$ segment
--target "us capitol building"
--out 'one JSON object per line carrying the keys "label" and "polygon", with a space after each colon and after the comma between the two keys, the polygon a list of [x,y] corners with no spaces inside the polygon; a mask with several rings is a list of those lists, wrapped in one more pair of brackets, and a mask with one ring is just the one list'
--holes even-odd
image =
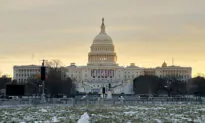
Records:
{"label": "us capitol building", "polygon": [[192,69],[189,67],[169,66],[164,62],[161,67],[153,68],[144,68],[138,67],[133,63],[129,64],[131,65],[127,67],[119,66],[117,63],[117,55],[115,51],[115,47],[113,43],[112,39],[106,32],[105,28],[104,19],[102,19],[101,29],[99,34],[95,37],[92,44],[91,43],[90,51],[88,54],[88,61],[87,66],[76,66],[75,63],[71,63],[71,65],[67,67],[66,77],[70,77],[72,80],[76,81],[77,89],[78,91],[83,92],[100,92],[101,87],[105,87],[108,89],[110,83],[113,93],[119,93],[132,94],[133,92],[133,80],[137,77],[143,75],[154,75],[160,77],[176,76],[176,77],[181,79],[181,80],[185,81],[191,78],[191,73]]}
{"label": "us capitol building", "polygon": [[[78,66],[74,63],[71,63],[70,66],[66,67],[64,73],[63,77],[66,78],[70,77],[76,85],[77,91],[82,92],[96,92],[100,93],[102,87],[105,87],[107,91],[110,84],[111,86],[112,92],[116,94],[118,93],[133,94],[133,80],[137,77],[144,75],[152,75],[160,77],[175,77],[183,81],[186,81],[191,78],[192,71],[192,67],[169,66],[164,62],[161,67],[151,68],[146,68],[138,67],[133,63],[126,67],[117,65],[117,55],[115,51],[115,47],[113,43],[112,39],[106,32],[104,21],[104,19],[102,19],[101,29],[99,34],[95,37],[92,44],[91,43],[90,51],[88,54],[88,61],[87,66]],[[32,65],[34,66],[28,65],[30,66],[14,66],[14,78],[19,82],[26,80],[30,74],[27,72],[36,73],[31,71],[34,70],[38,73],[39,71],[39,66]],[[27,77],[23,75],[27,73]]]}

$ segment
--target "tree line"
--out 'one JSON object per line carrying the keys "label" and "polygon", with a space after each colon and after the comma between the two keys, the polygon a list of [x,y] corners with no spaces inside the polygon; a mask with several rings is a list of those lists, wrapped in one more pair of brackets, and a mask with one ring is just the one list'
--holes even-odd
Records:
{"label": "tree line", "polygon": [[133,90],[135,93],[136,94],[143,94],[159,95],[164,95],[164,94],[169,96],[184,95],[192,95],[201,96],[205,96],[205,78],[200,76],[198,76],[187,81],[182,81],[174,77],[164,78],[160,78],[156,76],[139,76],[133,80]]}

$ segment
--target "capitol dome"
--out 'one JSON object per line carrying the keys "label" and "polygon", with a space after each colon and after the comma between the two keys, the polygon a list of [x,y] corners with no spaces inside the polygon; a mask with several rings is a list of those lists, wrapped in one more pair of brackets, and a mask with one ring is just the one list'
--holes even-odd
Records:
{"label": "capitol dome", "polygon": [[112,39],[111,38],[105,31],[104,18],[102,20],[101,29],[100,33],[94,38],[93,43],[94,44],[112,44]]}
{"label": "capitol dome", "polygon": [[117,58],[117,56],[115,52],[115,47],[110,36],[105,32],[104,17],[102,20],[101,29],[100,33],[95,37],[92,44],[90,48],[90,52],[88,54],[88,65],[118,65],[116,64]]}
{"label": "capitol dome", "polygon": [[167,67],[167,65],[165,61],[164,62],[162,65],[162,67]]}

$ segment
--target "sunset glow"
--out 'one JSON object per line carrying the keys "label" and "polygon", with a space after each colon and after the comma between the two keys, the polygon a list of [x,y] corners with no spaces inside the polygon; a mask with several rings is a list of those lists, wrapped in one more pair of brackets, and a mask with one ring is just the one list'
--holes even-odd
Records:
{"label": "sunset glow", "polygon": [[86,65],[88,61],[88,55],[94,36],[98,34],[100,30],[101,18],[105,17],[106,30],[112,38],[115,45],[117,56],[117,62],[122,66],[128,66],[131,62],[140,67],[155,67],[160,66],[165,61],[170,65],[192,67],[192,76],[195,76],[199,73],[205,73],[205,18],[205,0],[172,0],[168,1],[160,0],[131,0],[127,1],[121,0],[82,0],[63,0],[59,1],[55,0],[4,0],[0,2],[0,73],[12,75],[13,70],[13,65],[41,64],[41,59],[59,59],[65,67],[74,62],[78,65]]}

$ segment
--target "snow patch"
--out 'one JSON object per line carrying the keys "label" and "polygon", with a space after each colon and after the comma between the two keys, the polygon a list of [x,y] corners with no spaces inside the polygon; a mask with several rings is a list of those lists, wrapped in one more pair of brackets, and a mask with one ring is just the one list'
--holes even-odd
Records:
{"label": "snow patch", "polygon": [[158,123],[162,123],[162,121],[158,119],[156,119],[154,120]]}
{"label": "snow patch", "polygon": [[58,120],[56,116],[55,115],[52,119],[53,122],[58,122]]}
{"label": "snow patch", "polygon": [[124,114],[129,115],[133,115],[137,113],[137,111],[127,111],[129,112],[124,112]]}
{"label": "snow patch", "polygon": [[78,121],[77,123],[89,123],[89,119],[90,119],[88,114],[87,113],[86,111],[82,116],[81,114],[81,117]]}
{"label": "snow patch", "polygon": [[41,109],[40,111],[45,113],[48,112],[46,109]]}

